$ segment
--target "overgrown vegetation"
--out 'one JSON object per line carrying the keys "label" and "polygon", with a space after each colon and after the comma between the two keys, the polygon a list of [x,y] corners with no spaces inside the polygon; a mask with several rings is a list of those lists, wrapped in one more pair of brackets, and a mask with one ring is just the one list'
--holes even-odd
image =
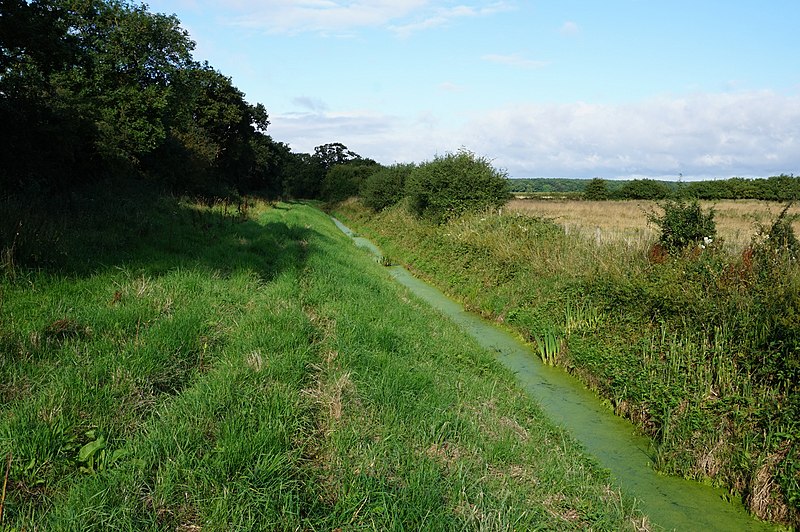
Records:
{"label": "overgrown vegetation", "polygon": [[791,260],[796,260],[800,251],[800,243],[791,224],[794,218],[787,214],[794,202],[789,202],[783,209],[771,225],[759,225],[754,244],[754,252],[764,260],[769,260],[776,259],[780,257]]}
{"label": "overgrown vegetation", "polygon": [[462,150],[457,153],[437,157],[433,160],[419,165],[410,172],[405,185],[405,192],[409,199],[410,208],[416,215],[440,222],[467,212],[475,212],[504,205],[509,198],[506,175],[494,168],[488,160],[466,150]]}
{"label": "overgrown vegetation", "polygon": [[3,507],[3,526],[8,529],[251,530],[339,529],[644,529],[648,524],[566,434],[549,423],[516,384],[513,376],[439,315],[390,281],[381,266],[359,253],[322,213],[304,205],[255,201],[201,203],[143,193],[134,182],[131,190],[84,189],[65,199],[41,199],[27,210],[14,211],[23,227],[39,228],[19,239],[13,263],[4,263],[0,284],[0,457],[11,462]]}
{"label": "overgrown vegetation", "polygon": [[399,164],[382,168],[367,177],[362,185],[359,196],[366,206],[377,212],[400,202],[405,196],[405,185],[409,175],[416,165],[410,164]]}
{"label": "overgrown vegetation", "polygon": [[658,244],[661,249],[673,254],[684,251],[693,246],[702,249],[713,243],[716,236],[716,228],[713,209],[704,212],[696,200],[687,202],[682,200],[676,201],[666,201],[660,205],[664,215],[653,213],[648,215],[648,220],[659,228],[660,234]]}
{"label": "overgrown vegetation", "polygon": [[[793,233],[785,210],[773,224],[766,225],[743,254],[727,255],[721,245],[693,246],[694,252],[652,257],[644,247],[631,247],[623,241],[604,242],[565,231],[550,221],[518,213],[466,215],[439,226],[416,220],[400,206],[374,214],[350,202],[336,212],[361,232],[375,239],[388,254],[430,279],[480,314],[505,323],[536,344],[544,361],[559,365],[578,375],[604,398],[615,411],[637,423],[653,440],[658,452],[658,466],[661,471],[726,486],[759,517],[796,526],[800,523],[800,388],[800,343],[800,269],[793,254]],[[714,217],[689,203],[665,203],[668,210],[660,219],[667,243],[678,248],[709,237]]]}

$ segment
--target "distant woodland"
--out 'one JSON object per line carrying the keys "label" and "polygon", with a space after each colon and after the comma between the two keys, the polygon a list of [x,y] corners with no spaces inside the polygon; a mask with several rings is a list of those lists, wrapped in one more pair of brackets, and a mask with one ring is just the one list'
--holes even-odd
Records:
{"label": "distant woodland", "polygon": [[766,178],[751,179],[736,177],[727,179],[700,181],[663,181],[648,179],[622,180],[551,178],[532,178],[510,179],[510,190],[514,193],[533,193],[542,194],[551,193],[572,195],[596,200],[609,199],[639,199],[694,198],[707,200],[728,199],[757,199],[775,201],[787,201],[800,198],[800,176],[786,175],[782,174]]}

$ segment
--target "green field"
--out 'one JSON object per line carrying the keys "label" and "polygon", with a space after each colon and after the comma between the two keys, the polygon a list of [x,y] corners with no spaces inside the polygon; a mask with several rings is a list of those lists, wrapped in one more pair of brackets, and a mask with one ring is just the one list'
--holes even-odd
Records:
{"label": "green field", "polygon": [[93,530],[570,529],[648,529],[647,521],[566,433],[552,425],[518,387],[512,375],[446,320],[391,281],[382,266],[354,247],[321,211],[302,204],[252,202],[209,206],[173,198],[110,191],[100,196],[84,193],[60,204],[1,210],[21,217],[23,229],[4,254],[0,296],[0,398],[0,453],[9,469],[2,507],[5,530]]}

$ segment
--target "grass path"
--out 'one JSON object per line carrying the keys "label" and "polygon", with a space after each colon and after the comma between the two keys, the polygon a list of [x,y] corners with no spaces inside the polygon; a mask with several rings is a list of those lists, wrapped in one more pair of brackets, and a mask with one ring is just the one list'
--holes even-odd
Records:
{"label": "grass path", "polygon": [[60,247],[47,251],[57,259],[35,272],[18,267],[0,282],[0,453],[13,456],[2,520],[7,529],[124,530],[541,529],[646,530],[647,522],[567,434],[552,425],[518,387],[512,376],[454,326],[392,282],[380,266],[359,250],[318,210],[297,204],[255,205],[237,212],[162,199],[127,203],[112,210],[53,222]]}

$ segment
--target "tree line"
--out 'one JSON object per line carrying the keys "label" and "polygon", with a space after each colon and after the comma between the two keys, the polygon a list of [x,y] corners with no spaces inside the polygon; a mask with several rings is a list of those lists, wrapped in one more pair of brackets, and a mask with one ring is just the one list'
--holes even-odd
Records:
{"label": "tree line", "polygon": [[7,194],[37,192],[60,195],[79,186],[122,177],[133,178],[174,192],[207,195],[258,192],[270,196],[320,197],[325,191],[325,176],[333,166],[352,162],[375,165],[337,142],[316,147],[314,154],[297,153],[267,134],[270,119],[264,105],[247,103],[244,93],[232,84],[232,80],[205,62],[193,59],[194,43],[176,16],[148,12],[147,5],[118,0],[2,0],[0,31],[0,190]]}
{"label": "tree line", "polygon": [[616,199],[639,199],[643,200],[686,199],[716,200],[729,199],[755,199],[775,201],[787,201],[800,198],[800,176],[780,174],[782,175],[752,179],[737,177],[727,179],[685,182],[675,181],[662,181],[650,179],[618,180],[607,180],[599,178],[589,179],[530,178],[510,180],[510,191],[518,193],[549,193],[554,192],[579,194],[583,199],[595,200]]}

